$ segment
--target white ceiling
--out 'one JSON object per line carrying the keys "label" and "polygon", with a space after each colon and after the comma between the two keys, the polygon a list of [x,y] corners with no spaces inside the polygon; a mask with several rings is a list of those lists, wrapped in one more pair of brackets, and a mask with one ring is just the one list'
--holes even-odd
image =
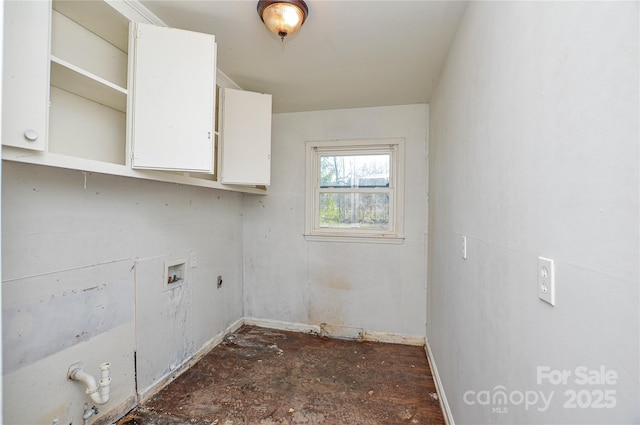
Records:
{"label": "white ceiling", "polygon": [[339,0],[307,0],[309,15],[301,30],[283,42],[264,27],[256,11],[257,0],[168,0],[142,0],[144,5],[171,27],[215,34],[218,48],[218,68],[244,89],[273,94],[273,112],[286,112],[421,103],[428,101],[467,4],[461,1]]}

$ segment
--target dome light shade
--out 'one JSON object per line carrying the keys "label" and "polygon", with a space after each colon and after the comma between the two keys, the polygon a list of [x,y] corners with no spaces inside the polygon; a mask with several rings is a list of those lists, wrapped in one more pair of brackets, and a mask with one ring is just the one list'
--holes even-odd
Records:
{"label": "dome light shade", "polygon": [[279,0],[274,1],[260,0],[257,6],[257,11],[265,25],[271,32],[278,35],[283,41],[285,37],[294,33],[302,26],[308,14],[308,8],[304,1],[300,0]]}

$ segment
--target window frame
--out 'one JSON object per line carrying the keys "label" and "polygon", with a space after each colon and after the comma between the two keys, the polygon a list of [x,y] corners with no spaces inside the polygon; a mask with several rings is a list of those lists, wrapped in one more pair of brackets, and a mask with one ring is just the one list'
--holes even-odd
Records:
{"label": "window frame", "polygon": [[[306,180],[305,203],[305,240],[312,241],[361,242],[402,244],[404,240],[403,226],[404,222],[404,148],[405,140],[401,138],[387,138],[383,139],[306,141]],[[328,228],[319,226],[319,211],[320,193],[389,193],[389,229]],[[363,155],[375,155],[379,154],[390,154],[389,175],[389,188],[359,188],[355,187],[335,188],[320,188],[320,156]]]}

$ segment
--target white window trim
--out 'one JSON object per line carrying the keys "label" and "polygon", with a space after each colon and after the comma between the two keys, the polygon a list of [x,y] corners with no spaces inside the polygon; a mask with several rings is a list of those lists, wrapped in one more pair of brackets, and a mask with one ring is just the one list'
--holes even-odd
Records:
{"label": "white window trim", "polygon": [[[386,139],[311,141],[306,141],[306,181],[305,204],[305,240],[310,241],[319,241],[402,244],[404,240],[403,226],[404,222],[404,138]],[[390,208],[389,215],[390,227],[389,231],[340,229],[322,229],[317,226],[318,219],[319,179],[319,153],[362,154],[363,152],[374,153],[379,149],[384,153],[389,153],[391,147],[390,172]],[[354,191],[367,191],[364,189],[354,189]]]}

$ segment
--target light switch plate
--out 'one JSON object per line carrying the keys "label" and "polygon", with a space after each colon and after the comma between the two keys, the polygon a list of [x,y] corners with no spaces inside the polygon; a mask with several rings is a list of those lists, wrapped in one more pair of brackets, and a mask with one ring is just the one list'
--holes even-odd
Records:
{"label": "light switch plate", "polygon": [[197,267],[197,251],[196,253],[195,251],[190,253],[190,267],[193,268]]}
{"label": "light switch plate", "polygon": [[462,259],[466,260],[467,258],[467,240],[466,236],[462,236],[462,243],[461,247],[462,249],[461,253],[462,255]]}

